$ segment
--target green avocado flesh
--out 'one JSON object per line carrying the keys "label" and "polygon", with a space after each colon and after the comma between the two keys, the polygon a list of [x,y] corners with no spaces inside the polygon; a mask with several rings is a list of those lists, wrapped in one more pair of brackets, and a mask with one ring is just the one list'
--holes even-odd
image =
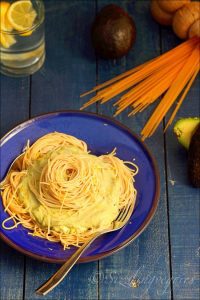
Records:
{"label": "green avocado flesh", "polygon": [[180,144],[187,149],[189,149],[191,139],[197,127],[200,122],[200,118],[198,117],[192,117],[188,118],[183,118],[177,121],[174,127],[174,132],[176,135]]}
{"label": "green avocado flesh", "polygon": [[[114,170],[108,170],[108,165],[104,162],[97,160],[97,157],[91,154],[87,154],[87,159],[93,160],[95,171],[100,179],[101,177],[102,187],[98,195],[94,200],[93,204],[84,206],[81,210],[76,211],[63,209],[46,207],[38,200],[39,196],[39,189],[40,175],[43,169],[48,162],[49,154],[52,157],[62,154],[78,153],[79,150],[72,146],[73,147],[68,146],[67,148],[64,147],[47,154],[32,163],[32,165],[28,168],[27,173],[23,178],[18,192],[20,200],[25,208],[28,209],[30,215],[42,229],[48,227],[49,218],[51,221],[51,230],[62,233],[85,232],[91,227],[98,228],[108,228],[114,219],[117,217],[119,209],[120,193],[120,182],[116,178]],[[35,181],[36,190],[32,193],[31,183]]]}

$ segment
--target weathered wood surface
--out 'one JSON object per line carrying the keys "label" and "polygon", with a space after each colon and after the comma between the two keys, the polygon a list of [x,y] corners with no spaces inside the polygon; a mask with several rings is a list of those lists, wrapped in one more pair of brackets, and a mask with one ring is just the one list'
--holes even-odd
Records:
{"label": "weathered wood surface", "polygon": [[[192,187],[189,182],[187,171],[187,152],[177,143],[171,129],[167,131],[166,138],[166,155],[167,177],[168,200],[169,210],[169,224],[170,232],[171,254],[172,276],[172,286],[174,299],[198,299],[200,294],[199,275],[199,268],[200,250],[198,237],[200,232],[199,216],[200,202],[200,190]],[[189,117],[200,116],[200,77],[198,77],[184,102],[176,117],[174,122],[179,119],[185,117]],[[163,30],[162,35],[162,45],[163,51],[166,51],[179,43],[179,40],[172,34],[170,30]]]}
{"label": "weathered wood surface", "polygon": [[[199,246],[198,242],[199,234],[199,191],[190,186],[187,177],[187,155],[177,143],[170,128],[164,137],[162,124],[155,135],[147,141],[147,145],[154,155],[158,163],[161,179],[161,194],[159,207],[154,218],[149,226],[141,236],[124,249],[117,253],[98,262],[76,265],[65,281],[51,293],[43,298],[35,295],[34,290],[56,270],[58,266],[40,262],[27,258],[0,242],[0,300],[43,299],[103,299],[199,299]],[[96,59],[90,41],[90,27],[96,12],[111,1],[77,0],[73,1],[51,0],[46,2],[46,34],[47,54],[44,67],[37,73],[29,78],[18,79],[8,78],[1,76],[1,136],[18,123],[38,114],[65,109],[78,109],[83,102],[79,97],[80,93],[91,88],[96,84],[160,54],[180,42],[175,38],[170,29],[162,29],[152,19],[149,13],[149,1],[131,0],[112,1],[121,6],[134,17],[137,29],[137,39],[134,47],[127,57],[119,60],[109,61]],[[177,117],[199,115],[199,82],[196,81],[182,107]],[[133,118],[128,118],[125,112],[117,118],[138,134],[150,114],[152,108]],[[111,103],[103,106],[93,106],[88,110],[111,116],[113,112]],[[139,287],[133,288],[131,282],[135,279],[139,282]]]}

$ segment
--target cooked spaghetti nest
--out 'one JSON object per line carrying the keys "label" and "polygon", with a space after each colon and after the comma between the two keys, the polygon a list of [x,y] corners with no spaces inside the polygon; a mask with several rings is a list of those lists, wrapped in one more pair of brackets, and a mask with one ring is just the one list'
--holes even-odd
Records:
{"label": "cooked spaghetti nest", "polygon": [[[31,147],[28,143],[24,150],[24,154],[18,158],[18,169],[12,171],[7,174],[6,181],[1,184],[1,192],[3,204],[10,217],[4,220],[2,225],[4,229],[12,229],[21,224],[30,230],[29,234],[43,238],[55,242],[61,242],[65,249],[71,245],[78,246],[86,241],[97,232],[110,227],[123,207],[136,200],[136,190],[134,186],[134,177],[138,171],[137,166],[131,162],[124,162],[115,156],[115,151],[106,155],[96,156],[89,153],[86,143],[72,136],[62,133],[54,132],[39,138]],[[9,227],[11,219],[14,223]]]}

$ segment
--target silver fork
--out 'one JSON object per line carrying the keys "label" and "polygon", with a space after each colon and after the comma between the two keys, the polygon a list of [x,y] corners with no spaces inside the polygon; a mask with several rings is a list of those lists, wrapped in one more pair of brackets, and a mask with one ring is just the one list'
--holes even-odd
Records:
{"label": "silver fork", "polygon": [[18,170],[19,168],[19,160],[22,159],[25,154],[24,152],[22,153],[14,159],[14,160],[11,164],[5,176],[1,182],[0,183],[0,189],[6,182],[7,178],[11,171]]}
{"label": "silver fork", "polygon": [[129,220],[134,208],[134,203],[132,200],[127,206],[122,209],[121,210],[115,221],[113,221],[112,228],[106,229],[102,231],[97,233],[89,240],[80,247],[63,265],[59,268],[57,272],[52,275],[47,281],[36,290],[36,293],[40,295],[45,295],[55,288],[66,276],[80,257],[86,250],[91,244],[92,242],[100,236],[106,233],[115,231],[120,229],[124,226],[126,225]]}

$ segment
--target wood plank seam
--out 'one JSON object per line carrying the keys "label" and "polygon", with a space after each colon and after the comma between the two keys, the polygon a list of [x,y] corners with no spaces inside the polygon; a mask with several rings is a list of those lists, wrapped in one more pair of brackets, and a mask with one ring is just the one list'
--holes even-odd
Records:
{"label": "wood plank seam", "polygon": [[[165,173],[165,178],[166,192],[166,196],[167,214],[167,221],[168,229],[167,227],[168,235],[168,244],[169,262],[170,282],[171,299],[173,300],[174,299],[173,294],[173,282],[171,279],[173,278],[172,269],[171,250],[171,244],[170,233],[170,229],[169,210],[169,202],[168,183],[168,176],[167,165],[167,161],[166,144],[167,146],[166,137],[166,133],[164,133],[164,138],[163,136],[164,142],[164,155]],[[160,54],[164,53],[163,52],[162,41],[163,36],[162,33],[162,27],[163,26],[159,25],[160,43]],[[163,120],[162,125],[163,123],[163,133],[166,124],[165,123],[166,116]]]}

